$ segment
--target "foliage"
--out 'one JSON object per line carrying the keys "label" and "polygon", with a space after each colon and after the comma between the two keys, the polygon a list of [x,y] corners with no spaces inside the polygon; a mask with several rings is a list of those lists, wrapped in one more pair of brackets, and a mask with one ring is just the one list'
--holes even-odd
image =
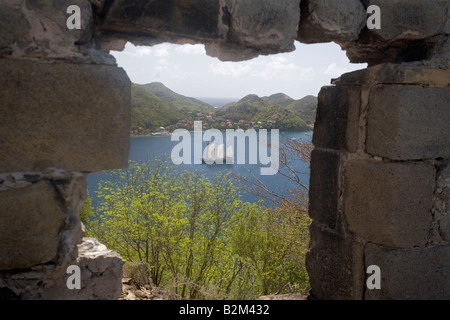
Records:
{"label": "foliage", "polygon": [[308,285],[303,258],[307,241],[305,237],[308,222],[303,212],[294,210],[274,211],[257,204],[244,203],[241,199],[238,188],[230,174],[217,175],[212,182],[199,172],[187,172],[180,174],[172,169],[166,160],[156,160],[149,163],[130,163],[128,170],[116,170],[111,173],[112,179],[100,183],[98,194],[100,202],[94,221],[89,225],[90,233],[110,248],[118,252],[130,264],[144,265],[139,270],[144,270],[151,284],[171,291],[173,295],[189,299],[253,299],[263,294],[272,294],[305,289]]}
{"label": "foliage", "polygon": [[[92,204],[92,198],[90,198],[89,195],[83,206],[80,212],[80,218],[82,222],[88,229],[91,223],[91,219],[94,215],[94,210]],[[87,232],[86,236],[90,236],[88,231],[88,234]]]}
{"label": "foliage", "polygon": [[308,289],[308,278],[304,263],[305,254],[307,250],[309,220],[304,212],[295,210],[287,210],[285,206],[283,210],[277,209],[255,210],[244,216],[240,216],[232,235],[233,250],[243,260],[244,264],[251,266],[252,273],[257,277],[258,281],[256,291],[264,295],[303,291]]}
{"label": "foliage", "polygon": [[295,101],[287,106],[287,109],[294,112],[308,124],[314,124],[315,122],[317,106],[318,102],[318,98],[314,96],[307,96],[299,100]]}
{"label": "foliage", "polygon": [[134,131],[139,128],[148,129],[154,131],[158,129],[162,126],[164,127],[175,123],[182,118],[187,117],[187,114],[179,110],[174,106],[156,96],[144,86],[133,84],[131,94],[132,94],[131,105],[132,109],[131,116],[131,127]]}
{"label": "foliage", "polygon": [[231,104],[216,112],[216,116],[225,119],[229,119],[235,122],[242,120],[256,123],[260,122],[267,128],[267,121],[275,121],[274,128],[284,131],[292,131],[301,132],[311,130],[308,124],[314,123],[315,113],[317,105],[317,99],[314,97],[306,97],[300,100],[294,100],[282,94],[277,94],[270,97],[261,98],[255,95],[248,95],[237,103]]}
{"label": "foliage", "polygon": [[186,97],[177,93],[176,93],[165,86],[161,83],[157,82],[152,82],[154,83],[147,84],[143,86],[154,94],[154,95],[167,102],[179,109],[182,109],[187,112],[209,112],[214,111],[214,107],[202,101],[198,100],[194,98]]}
{"label": "foliage", "polygon": [[[240,127],[245,129],[258,125],[268,129],[274,128],[283,131],[295,131],[299,132],[311,130],[310,125],[314,123],[317,105],[317,97],[309,96],[299,100],[295,100],[281,93],[261,98],[256,95],[249,95],[237,102],[228,105],[221,109],[216,109],[202,101],[177,94],[160,83],[152,83],[144,85],[133,84],[131,102],[132,109],[131,118],[131,129],[141,134],[157,131],[161,126],[171,130],[176,129],[178,121],[192,122],[199,119],[208,123],[209,127],[220,129],[230,129],[229,125],[222,125],[230,119],[235,125],[242,119],[249,123],[239,123]],[[212,117],[208,120],[207,116],[211,113]],[[188,128],[192,130],[192,123]],[[273,125],[267,122],[272,121]],[[203,113],[198,117],[198,113]],[[251,121],[255,124],[250,125]]]}
{"label": "foliage", "polygon": [[281,194],[273,192],[270,188],[254,175],[249,177],[237,176],[244,189],[275,205],[272,208],[259,212],[259,216],[250,216],[240,223],[238,228],[244,228],[245,232],[238,232],[242,237],[235,237],[235,244],[240,254],[250,260],[261,282],[263,294],[290,292],[297,292],[307,290],[309,286],[309,279],[304,263],[309,241],[309,235],[308,228],[311,221],[307,212],[308,200],[307,196],[308,187],[302,183],[300,175],[304,173],[293,169],[293,163],[300,161],[305,164],[309,165],[313,148],[311,143],[304,140],[282,139],[279,147],[280,163],[279,174],[285,177],[287,181],[292,183],[289,194]]}

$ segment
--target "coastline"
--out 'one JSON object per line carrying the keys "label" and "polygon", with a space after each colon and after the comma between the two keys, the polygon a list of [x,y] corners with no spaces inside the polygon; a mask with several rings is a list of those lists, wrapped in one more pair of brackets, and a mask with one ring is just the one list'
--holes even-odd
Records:
{"label": "coastline", "polygon": [[[161,137],[165,137],[173,135],[171,134],[173,133],[170,133],[166,134],[155,134],[157,135],[151,134],[144,134],[140,135],[130,134],[130,138],[141,138],[156,137],[154,138]],[[313,132],[314,128],[313,127],[309,130],[299,131],[280,131],[280,134],[293,133],[304,133]],[[226,130],[234,130],[238,130],[236,129],[230,129],[222,130],[224,129],[220,129],[210,128],[213,129],[218,130],[221,132],[226,132]],[[194,133],[194,130],[186,130],[190,133]],[[275,130],[273,129],[265,129],[269,132],[267,133],[270,133],[270,130]],[[258,131],[260,130],[255,130]]]}

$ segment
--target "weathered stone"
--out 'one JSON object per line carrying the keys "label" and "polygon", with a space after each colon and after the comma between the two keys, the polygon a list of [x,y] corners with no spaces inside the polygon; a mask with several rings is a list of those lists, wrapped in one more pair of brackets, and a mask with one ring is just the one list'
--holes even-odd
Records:
{"label": "weathered stone", "polygon": [[349,300],[362,299],[364,294],[364,279],[365,275],[364,264],[364,248],[362,244],[338,234],[321,228],[314,221],[310,227],[311,240],[309,252],[306,255],[306,267],[308,271],[313,297],[320,300]]}
{"label": "weathered stone", "polygon": [[440,166],[437,175],[436,185],[434,197],[434,201],[433,205],[435,210],[434,213],[434,217],[437,223],[438,232],[441,239],[445,241],[450,241],[450,164],[447,163],[442,166]]}
{"label": "weathered stone", "polygon": [[[433,44],[428,54],[428,59],[424,61],[424,65],[442,69],[449,70],[450,68],[450,36],[448,36],[443,39]],[[449,26],[450,24],[450,18],[449,20]]]}
{"label": "weathered stone", "polygon": [[448,0],[435,0],[431,1],[415,0],[370,0],[367,5],[376,5],[380,7],[382,16],[381,28],[370,31],[384,40],[392,41],[400,39],[403,40],[414,40],[430,38],[436,35],[445,33],[445,27],[447,20],[447,9],[449,4]]}
{"label": "weathered stone", "polygon": [[224,34],[220,34],[218,29],[220,8],[219,0],[184,0],[180,1],[170,0],[141,0],[137,1],[119,0],[113,2],[105,15],[105,20],[101,27],[105,31],[112,31],[120,33],[126,33],[130,41],[135,43],[133,33],[148,36],[149,43],[169,41],[170,42],[187,41],[192,38],[198,41],[215,39],[224,37]]}
{"label": "weathered stone", "polygon": [[[0,56],[10,56],[16,58],[21,58],[23,57],[45,59],[60,58],[67,59],[76,57],[81,60],[83,56],[79,46],[89,43],[94,35],[93,23],[94,17],[91,3],[87,0],[66,0],[56,1],[28,0],[26,1],[3,1],[0,5]],[[70,15],[67,10],[70,5],[75,5],[79,7],[81,11],[81,22],[80,29],[69,29],[67,26],[67,21]]]}
{"label": "weathered stone", "polygon": [[351,62],[357,63],[366,62],[370,65],[389,62],[393,62],[398,63],[406,61],[418,61],[430,58],[430,47],[437,41],[448,33],[448,23],[449,19],[448,14],[449,2],[446,0],[424,1],[420,0],[401,0],[397,1],[383,0],[370,0],[365,2],[367,6],[372,5],[376,5],[380,7],[381,13],[381,29],[363,29],[357,42],[340,42],[341,47],[347,51],[347,55]]}
{"label": "weathered stone", "polygon": [[105,1],[106,0],[89,0],[93,5],[99,8],[103,8]]}
{"label": "weathered stone", "polygon": [[431,210],[435,179],[435,169],[432,165],[421,163],[386,163],[374,161],[356,161],[347,161],[345,169],[344,204],[344,214],[349,230],[367,241],[391,247],[407,248],[417,246],[423,246],[427,243],[432,219]]}
{"label": "weathered stone", "polygon": [[363,84],[367,87],[371,87],[380,84],[393,84],[416,85],[439,86],[448,86],[450,82],[450,71],[448,70],[426,67],[419,67],[407,64],[403,65],[397,65],[390,63],[385,63],[365,69],[343,74],[337,79],[335,79],[331,82],[336,85],[342,84],[353,85],[359,85]]}
{"label": "weathered stone", "polygon": [[365,299],[420,300],[450,300],[450,246],[434,246],[423,248],[417,248],[404,250],[398,249],[385,248],[371,244],[368,244],[365,249],[365,266],[376,265],[380,267],[381,273],[381,290],[365,290]]}
{"label": "weathered stone", "polygon": [[318,147],[349,151],[350,152],[356,152],[358,144],[359,119],[361,100],[361,92],[360,87],[355,85],[351,86],[342,86],[333,86],[323,87],[320,92],[318,98],[318,106],[314,131],[313,140],[313,144]]}
{"label": "weathered stone", "polygon": [[433,159],[441,157],[445,159],[450,157],[450,141],[445,133],[448,129],[450,118],[450,108],[448,108],[450,100],[450,86],[442,87],[434,87],[410,85],[379,85],[372,88],[369,100],[366,149],[369,154],[396,160]]}
{"label": "weathered stone", "polygon": [[245,60],[256,57],[261,54],[270,54],[282,52],[289,52],[295,50],[294,42],[296,37],[300,16],[300,0],[281,0],[277,1],[267,0],[255,0],[237,1],[225,0],[220,2],[222,3],[222,15],[220,30],[227,30],[225,42],[206,43],[205,47],[207,54],[223,60],[238,61]]}
{"label": "weathered stone", "polygon": [[76,247],[81,241],[84,235],[84,231],[80,219],[80,211],[88,196],[87,193],[87,187],[86,176],[82,174],[76,174],[74,173],[70,181],[62,183],[63,182],[54,181],[55,186],[59,193],[64,205],[65,219],[64,228],[61,229],[60,245],[58,251],[58,260],[55,262],[60,265],[64,265],[73,260],[76,259],[77,254]]}
{"label": "weathered stone", "polygon": [[[30,271],[20,271],[2,272],[0,275],[0,297],[3,292],[7,293],[7,299],[37,300],[114,300],[119,298],[122,292],[122,267],[124,263],[123,259],[116,253],[107,249],[95,239],[91,238],[84,238],[82,242],[78,247],[78,254],[75,259],[63,265],[48,264],[35,267]],[[67,273],[68,266],[78,266],[80,269],[80,279],[81,289],[71,289],[67,288],[67,282],[74,273]]]}
{"label": "weathered stone", "polygon": [[130,81],[123,70],[115,67],[96,65],[79,65],[64,63],[40,63],[7,59],[9,60],[0,60],[0,86],[2,90],[0,94],[0,145],[0,172],[35,171],[51,167],[74,171],[94,172],[108,169],[121,168],[127,165],[129,146],[130,94]]}
{"label": "weathered stone", "polygon": [[356,41],[361,31],[366,24],[366,11],[360,0],[342,0],[338,1],[318,0],[303,0],[301,3],[301,19],[298,32],[298,40],[305,43],[315,43],[337,41]]}
{"label": "weathered stone", "polygon": [[21,9],[17,8],[10,7],[0,3],[0,51],[15,44],[16,46],[20,47],[24,47],[31,42],[30,34],[30,27]]}
{"label": "weathered stone", "polygon": [[[33,173],[16,173],[8,175],[14,178],[14,182],[7,186],[7,191],[0,192],[0,196],[7,197],[11,201],[23,201],[25,206],[36,207],[42,219],[42,224],[36,224],[37,231],[31,228],[32,237],[37,237],[40,232],[45,232],[46,228],[50,229],[48,235],[53,243],[48,249],[53,253],[46,255],[51,257],[51,261],[55,263],[64,264],[64,261],[70,261],[76,258],[76,245],[81,241],[83,234],[79,213],[87,197],[87,191],[86,178],[84,174],[76,173],[66,173],[65,175],[53,172],[53,174],[48,173],[44,175]],[[29,239],[29,226],[25,223],[21,229],[21,221],[26,218],[28,207],[24,209],[17,204],[8,207],[12,202],[7,202],[2,210],[6,212],[11,211],[13,215],[18,214],[20,218],[13,229],[15,242],[11,242],[5,241],[5,250],[15,250],[14,247],[18,242],[22,246],[22,237],[26,243],[34,240]],[[49,217],[45,217],[46,211],[46,202],[49,198],[54,200],[48,203]],[[40,192],[44,193],[42,200],[43,202],[37,205],[31,201],[38,202],[41,196]],[[34,264],[26,265],[22,263],[21,268],[30,267]],[[31,223],[38,218],[32,218],[30,222]],[[57,247],[57,253],[53,252],[55,247]],[[21,211],[16,213],[16,209]],[[55,220],[55,216],[60,217]],[[56,214],[59,210],[60,215]]]}
{"label": "weathered stone", "polygon": [[450,241],[450,214],[447,214],[443,216],[439,222],[439,228],[440,234],[443,240],[448,241]]}
{"label": "weathered stone", "polygon": [[293,51],[300,15],[300,9],[299,0],[282,0],[278,1],[266,0],[248,0],[244,1],[222,0],[191,0],[175,1],[171,0],[135,1],[131,3],[125,0],[120,0],[113,3],[107,12],[102,27],[101,41],[106,42],[103,48],[113,48],[118,47],[115,43],[121,39],[125,39],[137,45],[152,45],[163,42],[180,43],[204,43],[207,54],[223,60],[238,61],[251,59],[261,54],[269,54]]}
{"label": "weathered stone", "polygon": [[338,153],[314,149],[311,156],[310,175],[309,202],[309,215],[316,223],[323,224],[332,229],[336,229],[337,214],[338,216],[339,179],[340,157]]}
{"label": "weathered stone", "polygon": [[66,273],[53,279],[54,282],[52,286],[40,289],[41,299],[88,300],[113,300],[118,299],[122,292],[122,268],[124,261],[118,254],[110,250],[93,238],[83,238],[82,242],[78,247],[78,259],[72,264],[79,267],[81,271],[81,289],[77,290],[69,290],[66,284],[67,280],[70,275]]}
{"label": "weathered stone", "polygon": [[[91,2],[87,0],[62,0],[58,1],[32,0],[26,0],[26,6],[24,10],[31,25],[33,38],[41,45],[44,41],[51,48],[55,48],[59,47],[66,51],[65,47],[74,48],[75,44],[79,44],[90,41],[93,33],[93,15]],[[81,24],[80,29],[71,29],[67,28],[67,20],[72,13],[67,13],[67,8],[72,5],[76,5],[80,8],[81,18]]]}
{"label": "weathered stone", "polygon": [[64,215],[61,209],[61,204],[58,198],[57,192],[51,183],[46,181],[42,181],[21,189],[4,191],[0,192],[0,270],[4,270],[20,268],[28,268],[34,265],[49,262],[56,258],[60,241],[60,230],[64,223]]}

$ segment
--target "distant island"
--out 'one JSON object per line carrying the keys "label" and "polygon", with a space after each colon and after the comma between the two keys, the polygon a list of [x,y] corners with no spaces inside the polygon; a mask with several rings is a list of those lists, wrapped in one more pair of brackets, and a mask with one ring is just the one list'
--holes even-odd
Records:
{"label": "distant island", "polygon": [[314,125],[317,106],[317,97],[309,96],[296,100],[282,93],[275,94],[267,97],[261,97],[251,94],[236,102],[230,103],[220,108],[214,107],[201,100],[184,96],[174,92],[159,82],[155,82],[146,85],[132,84],[132,102],[131,135],[166,135],[178,128],[193,130],[194,121],[202,121],[204,130],[213,128],[221,130],[241,128],[245,130],[250,128],[259,129],[278,129],[283,132],[299,132],[310,131]]}

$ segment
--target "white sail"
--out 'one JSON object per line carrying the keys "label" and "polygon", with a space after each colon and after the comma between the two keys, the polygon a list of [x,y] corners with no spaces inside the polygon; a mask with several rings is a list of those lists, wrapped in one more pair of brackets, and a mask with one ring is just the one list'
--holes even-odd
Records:
{"label": "white sail", "polygon": [[215,144],[212,143],[208,145],[205,151],[206,154],[204,154],[203,159],[204,162],[209,165],[213,164],[215,160],[216,156],[216,148]]}
{"label": "white sail", "polygon": [[209,165],[216,163],[219,164],[234,164],[234,146],[228,146],[227,149],[224,143],[217,145],[216,143],[212,143],[207,146],[203,159],[203,163],[204,162]]}
{"label": "white sail", "polygon": [[215,144],[210,144],[208,147],[207,156],[208,154],[208,159],[214,160],[215,159],[216,149],[215,151],[216,147]]}
{"label": "white sail", "polygon": [[216,159],[224,159],[225,154],[224,153],[225,149],[224,151],[224,144],[220,144],[219,146],[218,144]]}
{"label": "white sail", "polygon": [[234,147],[231,145],[227,147],[226,152],[226,163],[230,164],[234,163]]}

